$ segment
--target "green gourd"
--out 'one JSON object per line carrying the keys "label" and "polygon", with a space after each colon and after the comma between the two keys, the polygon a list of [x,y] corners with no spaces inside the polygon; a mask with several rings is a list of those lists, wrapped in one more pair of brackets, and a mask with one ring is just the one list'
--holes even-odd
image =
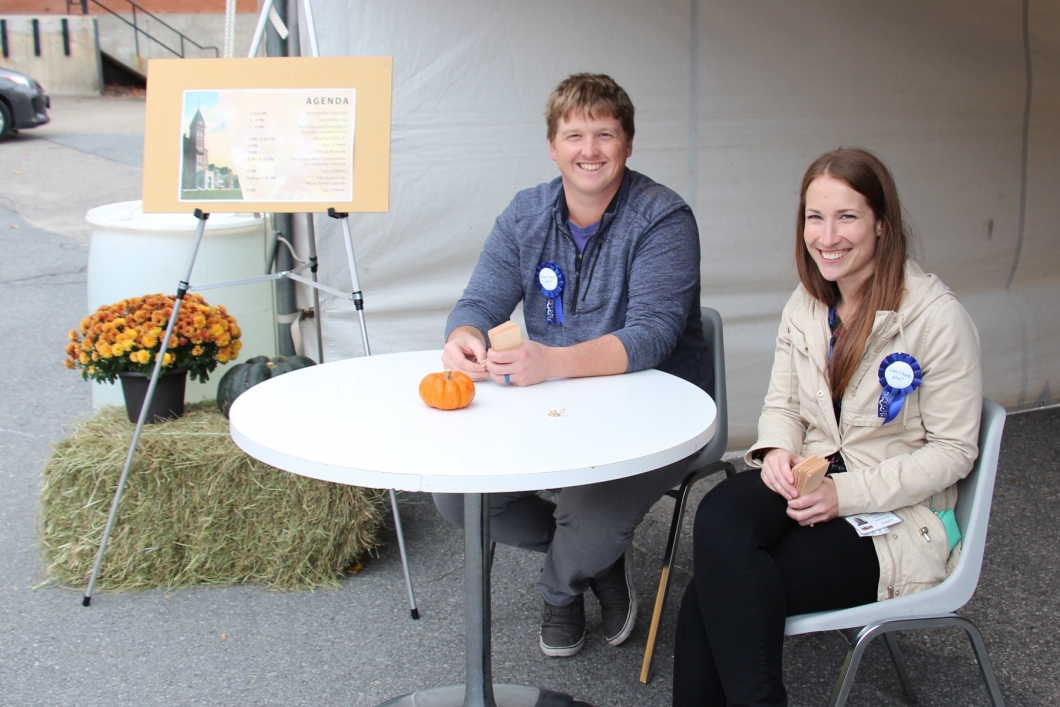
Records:
{"label": "green gourd", "polygon": [[287,357],[279,356],[271,358],[264,356],[253,357],[241,364],[236,365],[226,372],[219,382],[216,396],[219,409],[227,419],[232,404],[241,394],[250,388],[272,377],[317,364],[308,357],[296,355]]}

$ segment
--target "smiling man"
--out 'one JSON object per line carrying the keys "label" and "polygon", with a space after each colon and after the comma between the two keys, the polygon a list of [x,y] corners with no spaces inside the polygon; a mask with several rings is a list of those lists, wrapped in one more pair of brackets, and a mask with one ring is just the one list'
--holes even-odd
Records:
{"label": "smiling man", "polygon": [[[549,149],[561,175],[555,180],[519,193],[496,221],[462,298],[448,318],[443,363],[479,381],[489,377],[501,385],[532,386],[550,378],[611,375],[657,367],[713,392],[713,377],[700,317],[699,238],[693,212],[675,192],[626,167],[633,150],[634,108],[626,92],[605,74],[575,74],[558,85],[546,106]],[[546,656],[574,656],[585,643],[584,593],[591,588],[601,607],[602,632],[607,643],[618,646],[631,634],[637,611],[630,550],[634,530],[652,505],[685,477],[687,460],[657,470],[617,481],[562,489],[555,504],[531,492],[490,495],[492,538],[498,542],[545,553],[545,563],[536,583],[545,603],[539,645]],[[486,332],[507,320],[521,300],[528,337],[516,350],[488,351]],[[444,517],[458,526],[463,524],[462,495],[435,494],[435,503]]]}

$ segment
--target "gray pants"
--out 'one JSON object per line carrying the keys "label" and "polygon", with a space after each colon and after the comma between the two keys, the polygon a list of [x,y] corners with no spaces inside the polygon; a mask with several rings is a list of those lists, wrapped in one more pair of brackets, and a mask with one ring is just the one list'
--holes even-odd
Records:
{"label": "gray pants", "polygon": [[[491,539],[499,543],[545,553],[545,562],[536,583],[545,601],[554,606],[566,606],[588,589],[590,580],[605,573],[620,557],[631,542],[635,529],[650,509],[666,491],[678,485],[685,477],[691,461],[691,457],[659,469],[618,480],[561,489],[556,505],[531,491],[489,494]],[[459,494],[433,494],[434,501],[442,516],[453,525],[463,527],[463,496]]]}

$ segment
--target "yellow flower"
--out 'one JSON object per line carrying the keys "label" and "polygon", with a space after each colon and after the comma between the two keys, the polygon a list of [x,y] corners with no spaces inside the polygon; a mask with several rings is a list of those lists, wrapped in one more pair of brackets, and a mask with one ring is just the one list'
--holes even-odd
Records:
{"label": "yellow flower", "polygon": [[199,346],[194,346],[191,352],[193,356],[197,357],[202,355],[204,351],[203,347]]}
{"label": "yellow flower", "polygon": [[78,360],[81,365],[85,365],[89,364],[90,360],[89,356],[83,352],[78,355]]}
{"label": "yellow flower", "polygon": [[175,358],[173,354],[167,352],[164,354],[163,361],[163,367],[171,366]]}
{"label": "yellow flower", "polygon": [[104,342],[99,342],[96,347],[99,354],[102,358],[107,359],[111,358],[114,354],[112,347],[108,343]]}
{"label": "yellow flower", "polygon": [[71,341],[76,342],[79,337],[77,329],[71,329],[68,335]]}

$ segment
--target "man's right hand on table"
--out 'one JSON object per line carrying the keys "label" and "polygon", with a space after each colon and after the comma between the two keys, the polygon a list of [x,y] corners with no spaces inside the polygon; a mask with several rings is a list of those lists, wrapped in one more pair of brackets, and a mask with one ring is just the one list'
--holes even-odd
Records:
{"label": "man's right hand on table", "polygon": [[484,380],[490,376],[482,364],[486,361],[487,355],[485,343],[477,329],[467,326],[462,326],[452,331],[443,351],[442,358],[443,365],[448,369],[465,373],[474,381]]}

